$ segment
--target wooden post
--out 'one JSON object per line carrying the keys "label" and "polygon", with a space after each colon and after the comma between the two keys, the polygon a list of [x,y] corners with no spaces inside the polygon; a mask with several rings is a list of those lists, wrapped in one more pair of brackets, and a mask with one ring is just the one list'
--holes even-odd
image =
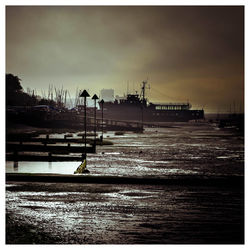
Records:
{"label": "wooden post", "polygon": [[14,161],[14,167],[15,171],[18,170],[18,161]]}
{"label": "wooden post", "polygon": [[49,157],[49,162],[53,161],[52,160],[52,153],[50,151],[48,155]]}
{"label": "wooden post", "polygon": [[46,141],[45,139],[44,146],[46,147],[47,146],[47,142],[49,139],[49,135],[47,133],[46,137]]}
{"label": "wooden post", "polygon": [[18,159],[18,151],[16,150],[15,149],[13,153],[14,161],[17,161]]}

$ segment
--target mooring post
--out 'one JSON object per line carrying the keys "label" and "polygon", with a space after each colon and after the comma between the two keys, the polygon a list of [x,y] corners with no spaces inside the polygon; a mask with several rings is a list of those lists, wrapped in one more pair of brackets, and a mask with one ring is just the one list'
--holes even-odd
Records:
{"label": "mooring post", "polygon": [[49,157],[49,162],[53,161],[52,160],[52,153],[50,151],[48,155]]}
{"label": "mooring post", "polygon": [[47,143],[49,139],[49,135],[47,133],[46,137],[46,141],[45,139],[44,145],[46,148],[47,144]]}
{"label": "mooring post", "polygon": [[16,150],[15,149],[13,153],[14,159],[14,161],[17,161],[18,159],[18,151]]}
{"label": "mooring post", "polygon": [[14,161],[14,170],[17,171],[18,169],[18,161]]}

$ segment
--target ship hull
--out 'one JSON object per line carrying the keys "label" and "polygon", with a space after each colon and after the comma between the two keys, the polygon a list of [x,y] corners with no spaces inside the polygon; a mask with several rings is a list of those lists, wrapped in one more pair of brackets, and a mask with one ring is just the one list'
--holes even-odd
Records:
{"label": "ship hull", "polygon": [[144,108],[143,110],[139,107],[135,108],[122,108],[116,109],[116,108],[104,110],[104,116],[106,119],[123,120],[143,121],[146,122],[186,122],[191,120],[195,120],[204,119],[204,111],[202,110],[170,110],[158,111],[147,108]]}

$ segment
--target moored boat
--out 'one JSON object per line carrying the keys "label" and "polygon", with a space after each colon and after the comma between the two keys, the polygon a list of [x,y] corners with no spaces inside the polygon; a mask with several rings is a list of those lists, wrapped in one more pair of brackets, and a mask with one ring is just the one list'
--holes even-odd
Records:
{"label": "moored boat", "polygon": [[103,107],[104,113],[105,118],[110,119],[125,120],[129,120],[149,122],[186,122],[190,120],[195,120],[204,119],[204,110],[191,110],[191,103],[174,103],[158,104],[148,103],[145,97],[145,88],[148,81],[143,81],[142,84],[141,94],[129,94],[123,99],[112,102],[105,102]]}

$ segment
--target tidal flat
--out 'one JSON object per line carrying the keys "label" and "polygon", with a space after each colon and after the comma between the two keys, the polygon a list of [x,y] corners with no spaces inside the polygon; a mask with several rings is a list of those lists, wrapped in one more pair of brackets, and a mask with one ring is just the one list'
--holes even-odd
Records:
{"label": "tidal flat", "polygon": [[[12,244],[244,244],[244,183],[240,185],[190,185],[182,184],[180,179],[180,184],[171,185],[145,184],[118,184],[25,182],[6,181],[6,244]],[[212,124],[204,123],[189,123],[187,124],[176,124],[169,128],[147,128],[143,134],[127,133],[117,135],[113,132],[105,133],[104,137],[113,142],[112,146],[107,145],[97,147],[97,154],[88,154],[88,167],[91,175],[103,177],[107,176],[165,178],[173,175],[178,181],[178,176],[205,176],[209,178],[226,177],[241,177],[244,181],[244,137],[234,131],[225,129],[219,129]],[[17,168],[13,166],[13,162],[6,162],[6,173],[13,173],[72,174],[80,162],[19,162]]]}

